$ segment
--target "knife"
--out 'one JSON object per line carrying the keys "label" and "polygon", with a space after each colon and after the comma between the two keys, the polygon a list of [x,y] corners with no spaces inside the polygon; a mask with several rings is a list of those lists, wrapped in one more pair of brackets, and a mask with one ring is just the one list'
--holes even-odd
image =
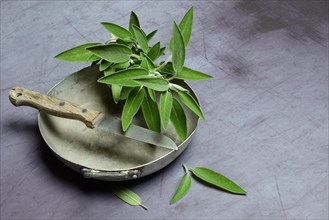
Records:
{"label": "knife", "polygon": [[99,129],[113,134],[122,136],[146,143],[150,144],[175,150],[177,150],[177,146],[174,141],[165,135],[150,130],[133,124],[132,123],[125,133],[121,128],[121,121],[110,115],[106,115],[101,112],[88,108],[84,108],[76,104],[28,89],[21,87],[12,87],[9,93],[9,98],[12,104],[16,106],[29,106],[51,115],[69,119],[78,120],[84,123],[89,129]]}

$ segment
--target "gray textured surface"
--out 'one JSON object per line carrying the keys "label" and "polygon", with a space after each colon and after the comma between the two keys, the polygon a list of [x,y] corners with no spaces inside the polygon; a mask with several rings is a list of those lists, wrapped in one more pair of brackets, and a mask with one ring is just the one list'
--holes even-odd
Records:
{"label": "gray textured surface", "polygon": [[[1,9],[1,219],[161,219],[173,218],[216,219],[328,219],[328,14],[328,1],[203,1],[191,2],[161,1],[157,2],[121,1],[57,1],[2,1]],[[11,86],[18,85],[45,92],[66,75],[86,66],[82,64],[62,63],[52,58],[55,54],[74,45],[90,41],[105,41],[109,35],[98,23],[102,21],[109,21],[123,25],[127,24],[130,10],[136,11],[144,28],[149,32],[158,26],[161,30],[155,39],[168,42],[173,19],[179,20],[192,3],[195,7],[195,21],[194,30],[187,53],[187,65],[213,75],[214,80],[198,83],[191,83],[201,100],[207,121],[200,124],[195,138],[187,150],[174,163],[155,174],[137,181],[126,183],[129,187],[138,193],[150,208],[147,212],[142,209],[128,206],[111,194],[109,183],[86,180],[60,163],[50,152],[40,136],[37,125],[37,112],[29,108],[13,108],[6,97]],[[206,166],[219,171],[235,180],[249,192],[247,197],[237,196],[207,188],[194,181],[190,192],[185,199],[173,206],[169,206],[169,200],[183,172],[181,163],[191,166]]]}

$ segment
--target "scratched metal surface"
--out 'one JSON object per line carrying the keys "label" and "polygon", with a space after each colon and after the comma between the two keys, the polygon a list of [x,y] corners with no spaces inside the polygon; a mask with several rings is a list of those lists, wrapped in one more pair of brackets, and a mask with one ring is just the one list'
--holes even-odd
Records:
{"label": "scratched metal surface", "polygon": [[[1,219],[203,219],[328,219],[328,9],[328,1],[156,1],[73,1],[1,1]],[[173,19],[179,20],[192,3],[195,7],[195,18],[194,31],[187,52],[186,65],[213,75],[213,80],[199,83],[191,82],[194,89],[199,95],[207,121],[200,123],[196,136],[187,150],[171,165],[151,176],[126,184],[143,198],[145,204],[150,207],[149,211],[128,206],[110,193],[110,183],[86,180],[60,163],[50,152],[39,134],[37,123],[37,112],[29,108],[14,108],[9,102],[7,96],[10,86],[19,85],[45,92],[68,74],[82,68],[85,64],[62,63],[52,58],[55,54],[74,45],[89,42],[106,40],[109,34],[98,24],[106,20],[126,26],[131,9],[137,12],[144,27],[148,32],[159,26],[160,31],[155,39],[168,42]],[[191,191],[183,200],[172,206],[168,204],[174,190],[183,173],[182,162],[192,166],[204,166],[212,168],[235,180],[249,192],[247,197],[233,195],[205,187],[193,180]]]}

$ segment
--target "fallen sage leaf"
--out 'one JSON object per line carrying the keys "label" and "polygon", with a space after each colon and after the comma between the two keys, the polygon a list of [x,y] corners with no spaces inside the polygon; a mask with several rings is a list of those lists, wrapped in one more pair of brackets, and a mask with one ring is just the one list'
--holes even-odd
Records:
{"label": "fallen sage leaf", "polygon": [[119,198],[123,201],[130,205],[135,206],[139,206],[145,209],[146,210],[148,210],[148,207],[142,204],[142,199],[135,193],[129,189],[124,187],[113,187],[112,190],[113,193]]}
{"label": "fallen sage leaf", "polygon": [[190,188],[191,184],[191,177],[189,173],[185,173],[182,178],[180,183],[179,184],[175,193],[170,202],[171,205],[175,203],[186,195]]}
{"label": "fallen sage leaf", "polygon": [[221,174],[214,171],[210,169],[202,167],[197,167],[192,169],[191,170],[191,171],[195,176],[204,181],[210,184],[225,190],[232,193],[237,194],[245,195],[248,193],[244,190],[238,185],[231,180]]}

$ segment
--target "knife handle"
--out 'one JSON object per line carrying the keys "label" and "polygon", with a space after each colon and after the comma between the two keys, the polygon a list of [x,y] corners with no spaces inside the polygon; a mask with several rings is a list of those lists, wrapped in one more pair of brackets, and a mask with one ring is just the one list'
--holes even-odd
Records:
{"label": "knife handle", "polygon": [[21,87],[12,87],[9,93],[9,98],[12,104],[16,106],[29,106],[37,109],[43,112],[56,116],[64,118],[72,119],[82,121],[88,128],[93,128],[101,113],[95,110],[91,109],[87,109],[75,104],[69,102],[64,100],[53,97],[31,90]]}

